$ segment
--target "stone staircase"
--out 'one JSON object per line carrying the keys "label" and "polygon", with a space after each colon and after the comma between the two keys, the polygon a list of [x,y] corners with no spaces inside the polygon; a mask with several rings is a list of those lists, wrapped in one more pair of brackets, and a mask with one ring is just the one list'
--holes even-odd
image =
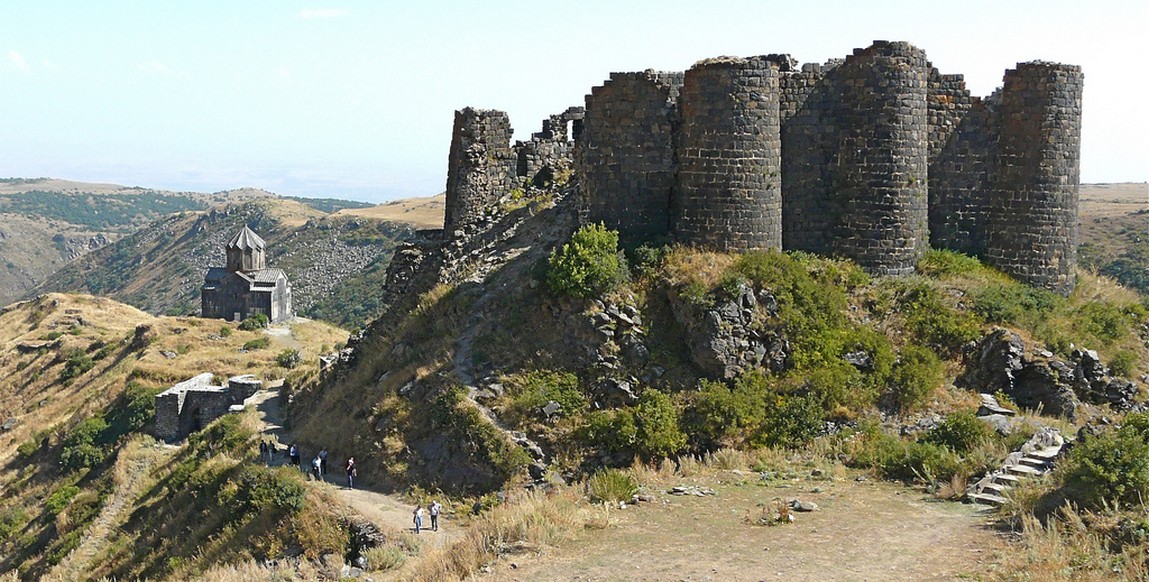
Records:
{"label": "stone staircase", "polygon": [[1031,437],[1020,449],[1009,454],[1000,468],[990,472],[967,489],[966,498],[972,502],[1000,508],[1006,501],[1005,493],[1025,479],[1043,475],[1052,470],[1054,462],[1065,447],[1065,439],[1056,428],[1044,427]]}

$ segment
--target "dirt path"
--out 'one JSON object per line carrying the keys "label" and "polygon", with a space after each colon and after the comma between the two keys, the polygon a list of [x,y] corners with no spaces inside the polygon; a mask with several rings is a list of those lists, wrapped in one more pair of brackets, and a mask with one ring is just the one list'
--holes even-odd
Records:
{"label": "dirt path", "polygon": [[[614,523],[605,530],[588,532],[563,547],[549,549],[541,555],[508,556],[498,562],[486,579],[527,581],[559,579],[593,581],[620,580],[653,581],[758,580],[842,581],[959,580],[985,572],[1001,544],[985,525],[987,518],[974,506],[930,501],[917,492],[892,484],[846,480],[788,487],[762,486],[756,482],[740,484],[701,483],[716,490],[717,495],[700,497],[659,495],[656,503],[610,513]],[[821,506],[817,512],[797,514],[794,524],[769,527],[749,525],[742,518],[762,513],[759,504],[770,504],[774,498],[811,500]]]}
{"label": "dirt path", "polygon": [[[325,480],[326,485],[315,482],[308,483],[313,486],[326,486],[331,488],[346,505],[359,515],[378,526],[388,529],[412,530],[412,506],[397,496],[360,488],[348,489],[337,460],[330,460],[329,475]],[[272,459],[272,466],[287,465],[286,449],[292,441],[292,437],[283,426],[283,417],[280,405],[281,398],[279,385],[274,385],[265,390],[261,390],[245,402],[254,407],[263,428],[261,432],[274,443],[279,451]],[[436,547],[443,545],[459,536],[461,532],[451,522],[449,516],[440,516],[441,524],[440,532],[428,532]],[[429,518],[425,518],[425,525],[429,526]]]}
{"label": "dirt path", "polygon": [[149,475],[152,468],[169,457],[175,449],[159,446],[139,446],[127,449],[115,469],[115,487],[94,523],[85,533],[83,540],[45,579],[66,581],[82,579],[94,560],[99,556],[113,536],[113,530],[125,522],[128,516],[125,511],[126,506],[130,508],[130,502],[138,496],[149,482]]}

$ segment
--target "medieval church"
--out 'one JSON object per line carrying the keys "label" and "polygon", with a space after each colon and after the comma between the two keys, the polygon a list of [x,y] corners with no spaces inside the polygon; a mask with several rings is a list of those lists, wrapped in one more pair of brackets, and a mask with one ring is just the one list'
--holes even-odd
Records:
{"label": "medieval church", "polygon": [[293,317],[291,302],[291,288],[283,269],[266,267],[265,241],[245,225],[226,245],[226,268],[212,267],[208,269],[201,291],[201,309],[203,317],[239,321],[262,313],[273,323],[285,322]]}

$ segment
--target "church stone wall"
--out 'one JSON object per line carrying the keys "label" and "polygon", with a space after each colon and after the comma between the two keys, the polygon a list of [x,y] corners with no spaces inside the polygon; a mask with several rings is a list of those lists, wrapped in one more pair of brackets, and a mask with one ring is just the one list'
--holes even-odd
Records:
{"label": "church stone wall", "polygon": [[700,62],[686,72],[678,107],[682,118],[677,150],[677,187],[675,191],[674,235],[682,243],[722,251],[780,249],[782,242],[781,152],[779,114],[779,78],[777,66],[765,57],[746,58],[723,58]]}
{"label": "church stone wall", "polygon": [[1083,74],[1077,66],[1036,61],[1019,64],[1005,74],[1001,100],[1001,125],[996,168],[990,193],[986,260],[1025,283],[1067,294],[1073,289],[1078,237],[1077,223]]}

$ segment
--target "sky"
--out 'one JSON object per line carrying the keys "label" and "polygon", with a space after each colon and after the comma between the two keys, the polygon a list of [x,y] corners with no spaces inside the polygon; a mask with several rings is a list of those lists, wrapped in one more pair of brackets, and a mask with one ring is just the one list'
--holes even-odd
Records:
{"label": "sky", "polygon": [[174,0],[4,0],[0,5],[0,177],[50,177],[177,190],[213,191],[255,186],[283,195],[344,198],[372,202],[437,194],[444,189],[454,110],[470,106],[508,111],[517,139],[528,139],[545,117],[578,104],[613,71],[684,70],[705,57],[789,53],[802,63],[839,58],[876,40],[905,40],[923,49],[941,73],[962,73],[973,95],[985,96],[1001,85],[1005,69],[1036,59],[1081,65],[1085,76],[1081,171],[1083,183],[1149,181],[1149,75],[1144,74],[1149,45],[1149,0],[849,1],[696,0],[692,1],[426,0],[416,1]]}

